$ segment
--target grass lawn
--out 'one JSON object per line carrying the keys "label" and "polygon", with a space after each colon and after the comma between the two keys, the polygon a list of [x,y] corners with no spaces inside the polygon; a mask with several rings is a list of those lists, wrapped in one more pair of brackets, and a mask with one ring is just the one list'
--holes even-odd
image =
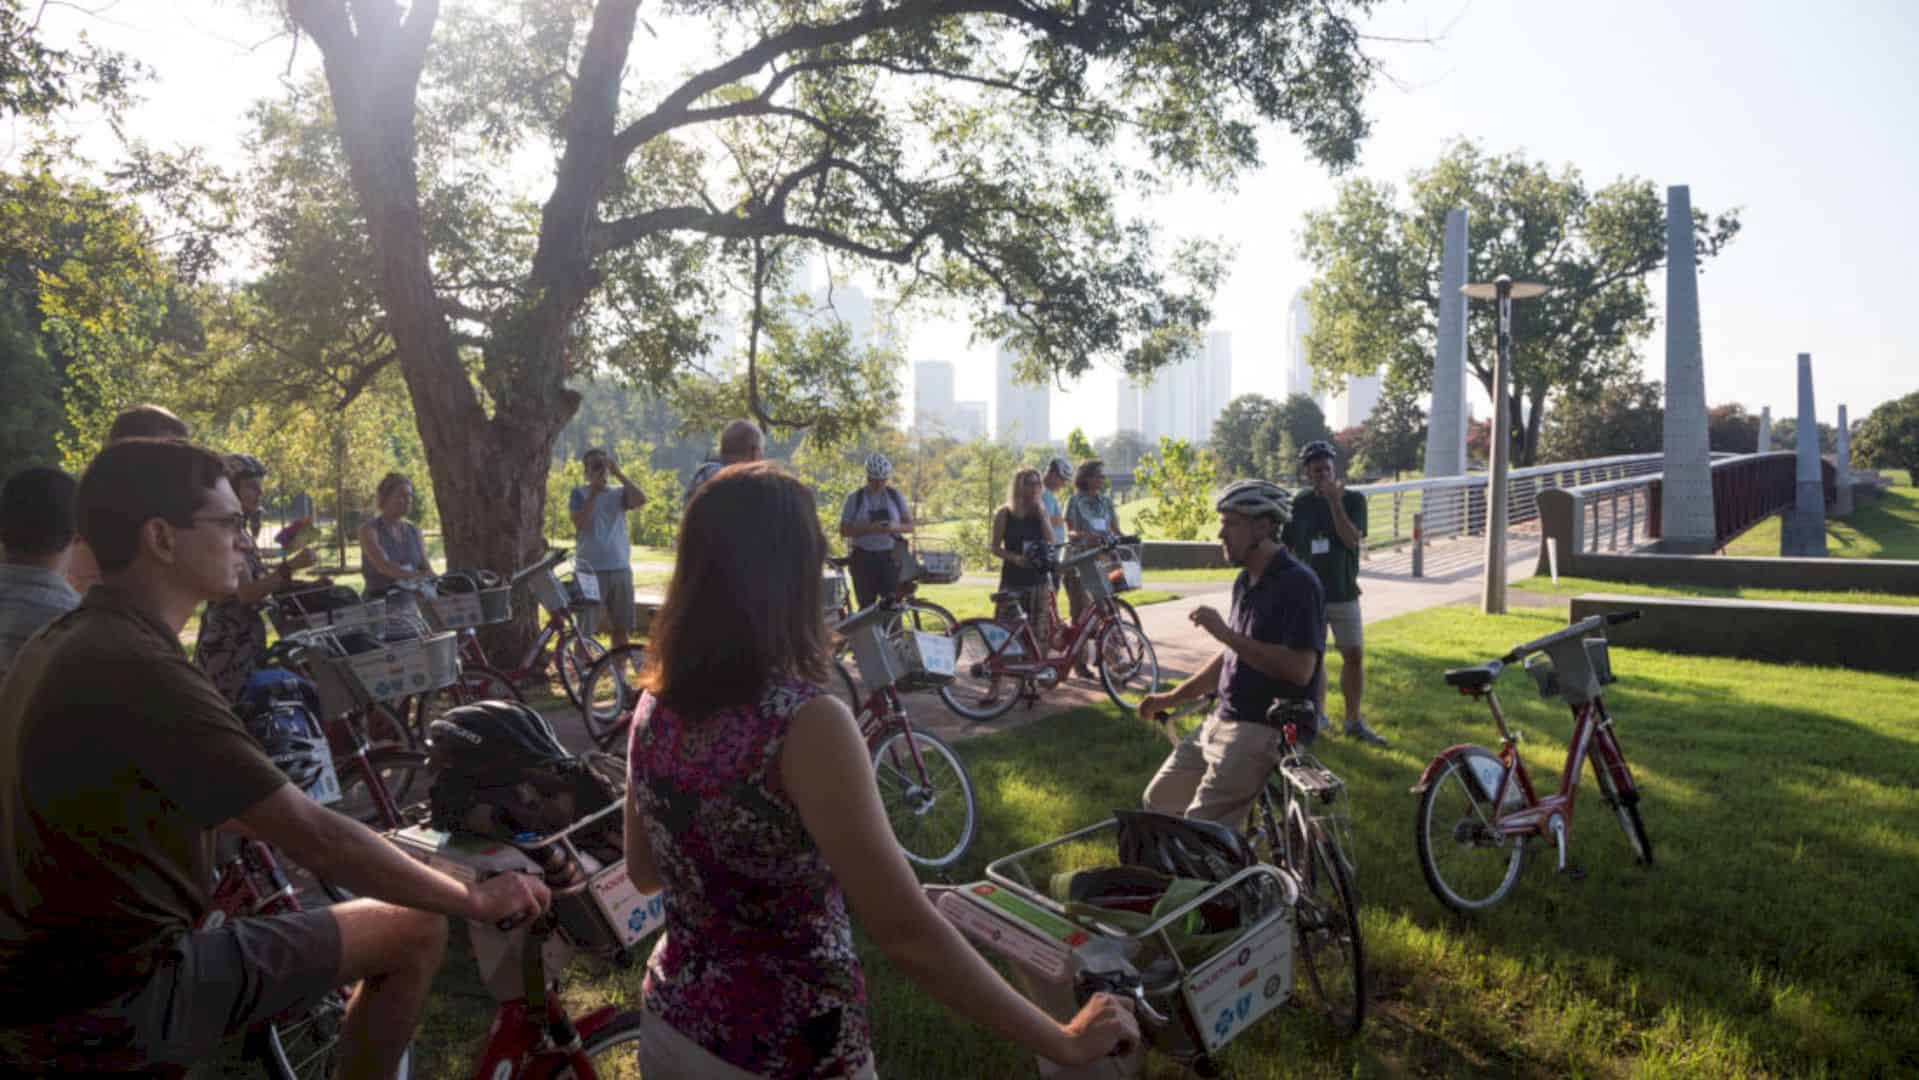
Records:
{"label": "grass lawn", "polygon": [[1511,588],[1534,593],[1569,597],[1583,593],[1594,592],[1656,596],[1692,596],[1819,603],[1876,604],[1899,606],[1919,606],[1919,596],[1863,591],[1823,592],[1741,587],[1705,586],[1663,586],[1567,577],[1562,576],[1556,585],[1548,576],[1539,576],[1512,583]]}
{"label": "grass lawn", "polygon": [[[1846,518],[1827,518],[1826,531],[1829,554],[1834,557],[1901,559],[1919,559],[1919,486],[1892,486],[1877,499],[1858,499],[1853,515]],[[1780,554],[1781,517],[1775,516],[1755,527],[1728,546],[1726,555],[1776,557]]]}
{"label": "grass lawn", "polygon": [[[1552,874],[1550,857],[1535,859],[1506,903],[1476,919],[1449,915],[1427,891],[1413,855],[1411,785],[1429,756],[1453,742],[1490,742],[1490,718],[1441,683],[1442,669],[1483,661],[1564,621],[1538,610],[1494,618],[1446,607],[1369,626],[1369,717],[1394,743],[1382,750],[1334,740],[1321,746],[1323,760],[1351,785],[1370,992],[1368,1024],[1356,1040],[1341,1039],[1308,1011],[1284,1009],[1229,1047],[1223,1063],[1232,1077],[1671,1075],[1700,1076],[1894,1075],[1919,1068],[1919,931],[1902,896],[1919,895],[1919,735],[1909,679],[1618,649],[1612,660],[1621,680],[1610,690],[1621,738],[1644,791],[1643,811],[1658,863],[1641,869],[1585,778],[1572,854],[1591,873],[1580,883]],[[1162,740],[1109,707],[1096,706],[961,746],[981,798],[981,834],[956,881],[978,877],[986,860],[1132,806],[1166,750]],[[881,1075],[920,1078],[1033,1076],[1031,1058],[937,1007],[863,939]],[[457,930],[454,958],[440,978],[419,1047],[422,1076],[456,1076],[490,1015]],[[1554,784],[1571,718],[1517,675],[1503,683],[1537,783]],[[571,1001],[637,1003],[640,974],[581,968],[568,991]],[[1156,1060],[1148,1076],[1179,1075]]]}

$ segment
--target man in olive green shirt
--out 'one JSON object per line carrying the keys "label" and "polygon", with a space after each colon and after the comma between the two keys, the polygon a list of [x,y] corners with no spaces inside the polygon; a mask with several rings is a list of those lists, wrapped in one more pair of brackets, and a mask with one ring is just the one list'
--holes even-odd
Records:
{"label": "man in olive green shirt", "polygon": [[[447,915],[489,921],[532,916],[547,905],[547,890],[537,879],[508,874],[471,887],[425,868],[357,822],[322,807],[290,783],[179,644],[178,632],[199,604],[233,592],[245,519],[219,456],[185,442],[135,439],[111,445],[87,468],[77,495],[78,528],[97,556],[102,582],[22,649],[0,691],[0,1071],[141,1070],[200,1062],[233,1035],[289,1011],[308,1008],[336,988],[356,984],[337,1045],[343,1076],[391,1075],[413,1034],[444,950]],[[261,838],[319,877],[371,898],[283,915],[223,918],[211,902],[215,829]]]}
{"label": "man in olive green shirt", "polygon": [[[1346,490],[1337,475],[1337,449],[1327,441],[1314,441],[1301,451],[1300,464],[1309,485],[1294,497],[1292,517],[1281,536],[1282,542],[1317,574],[1325,591],[1327,624],[1342,659],[1342,692],[1345,704],[1345,733],[1378,746],[1387,741],[1365,723],[1361,711],[1364,682],[1363,651],[1363,624],[1359,605],[1358,566],[1367,526],[1365,497]],[[1323,669],[1318,690],[1320,713],[1324,717],[1326,688]]]}

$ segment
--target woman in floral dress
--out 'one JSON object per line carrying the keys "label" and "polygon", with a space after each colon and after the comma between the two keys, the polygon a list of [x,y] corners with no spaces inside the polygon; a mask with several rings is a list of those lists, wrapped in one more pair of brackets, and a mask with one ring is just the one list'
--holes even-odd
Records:
{"label": "woman in floral dress", "polygon": [[828,641],[819,599],[825,544],[809,489],[771,462],[730,468],[700,488],[686,510],[675,573],[656,621],[630,746],[626,834],[627,872],[641,890],[665,889],[665,930],[648,964],[639,1066],[646,1076],[826,1078],[875,1076],[866,990],[850,924],[853,912],[887,957],[936,1000],[994,1033],[1065,1065],[1091,1063],[1139,1034],[1131,1013],[1113,997],[1097,994],[1069,1024],[1057,1023],[1014,991],[933,908],[898,848],[879,800],[867,748],[846,705],[820,687],[827,674]]}
{"label": "woman in floral dress", "polygon": [[261,524],[260,512],[265,466],[250,454],[227,455],[228,477],[248,523],[241,535],[244,562],[236,593],[207,605],[202,616],[195,649],[195,659],[229,701],[236,701],[267,648],[267,629],[261,615],[261,605],[275,591],[291,584],[293,572],[314,564],[316,554],[308,548],[269,571],[258,553],[254,538]]}

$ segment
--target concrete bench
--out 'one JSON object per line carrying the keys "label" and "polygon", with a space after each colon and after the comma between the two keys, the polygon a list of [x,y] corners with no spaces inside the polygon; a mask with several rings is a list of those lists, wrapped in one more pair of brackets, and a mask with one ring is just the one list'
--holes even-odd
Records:
{"label": "concrete bench", "polygon": [[1919,674],[1919,607],[1909,607],[1590,593],[1572,598],[1570,615],[1573,622],[1592,615],[1640,609],[1643,619],[1608,628],[1607,637],[1617,645],[1679,653],[1725,656],[1782,663],[1796,663],[1910,675]]}

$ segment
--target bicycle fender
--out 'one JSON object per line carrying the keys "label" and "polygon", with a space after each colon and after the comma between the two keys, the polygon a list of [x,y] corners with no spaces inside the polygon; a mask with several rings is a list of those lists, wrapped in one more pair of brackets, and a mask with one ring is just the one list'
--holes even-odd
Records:
{"label": "bicycle fender", "polygon": [[1421,795],[1426,791],[1438,774],[1450,761],[1468,751],[1477,751],[1491,755],[1491,751],[1473,744],[1455,744],[1436,755],[1423,771],[1417,783],[1409,789],[1410,794]]}

